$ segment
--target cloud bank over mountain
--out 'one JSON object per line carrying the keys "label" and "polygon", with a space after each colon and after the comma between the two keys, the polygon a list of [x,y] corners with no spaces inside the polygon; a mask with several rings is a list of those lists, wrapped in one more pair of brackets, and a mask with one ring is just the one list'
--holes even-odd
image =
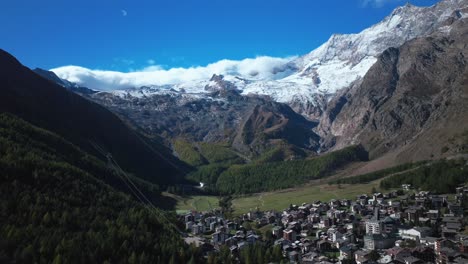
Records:
{"label": "cloud bank over mountain", "polygon": [[394,2],[395,3],[401,2],[403,0],[361,0],[361,6],[364,7],[370,6],[373,7],[379,8],[385,5],[386,4]]}
{"label": "cloud bank over mountain", "polygon": [[273,80],[282,78],[291,73],[292,69],[289,63],[294,57],[281,58],[265,56],[261,56],[254,58],[249,58],[237,61],[225,59],[205,66],[201,66],[186,68],[177,68],[165,69],[161,66],[157,65],[152,65],[139,71],[129,72],[122,72],[102,70],[94,70],[76,66],[67,66],[51,69],[59,77],[89,88],[99,90],[110,90],[123,89],[148,85],[163,85],[183,83],[198,80],[209,79],[214,74],[233,75],[245,78],[259,80]]}

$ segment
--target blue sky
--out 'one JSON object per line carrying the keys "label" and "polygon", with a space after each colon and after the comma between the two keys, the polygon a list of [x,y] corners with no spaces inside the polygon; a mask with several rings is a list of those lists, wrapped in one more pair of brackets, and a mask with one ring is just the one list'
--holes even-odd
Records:
{"label": "blue sky", "polygon": [[[405,0],[187,0],[83,0],[79,1],[63,0],[2,0],[0,11],[0,47],[11,53],[27,66],[32,68],[39,67],[48,69],[68,65],[77,65],[93,69],[128,71],[142,69],[152,64],[161,65],[165,68],[205,65],[223,59],[237,60],[265,55],[276,57],[283,57],[306,54],[324,42],[334,33],[355,33],[376,23],[387,15],[397,6],[405,4]],[[412,0],[412,4],[426,6],[434,4],[436,0]]]}

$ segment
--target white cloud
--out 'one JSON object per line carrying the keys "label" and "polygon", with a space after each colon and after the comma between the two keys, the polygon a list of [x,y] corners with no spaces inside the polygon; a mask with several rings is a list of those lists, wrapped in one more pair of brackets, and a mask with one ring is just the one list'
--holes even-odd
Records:
{"label": "white cloud", "polygon": [[361,2],[362,7],[365,7],[369,6],[379,8],[383,6],[388,3],[394,3],[401,2],[401,0],[360,0]]}
{"label": "white cloud", "polygon": [[156,63],[155,60],[151,59],[150,59],[146,61],[148,62],[147,63],[150,65],[154,65]]}
{"label": "white cloud", "polygon": [[294,57],[284,58],[279,58],[264,56],[255,58],[251,58],[238,61],[230,60],[222,60],[203,67],[177,68],[165,69],[159,65],[151,65],[139,71],[125,73],[123,72],[100,70],[93,70],[77,66],[66,66],[52,69],[59,77],[92,89],[103,90],[109,90],[122,89],[147,85],[156,85],[175,84],[197,80],[202,80],[209,79],[214,74],[233,75],[251,79],[260,79],[265,80],[281,78],[288,74],[287,63],[291,61]]}
{"label": "white cloud", "polygon": [[128,15],[128,12],[125,10],[123,8],[121,11],[123,17],[124,15],[124,17]]}

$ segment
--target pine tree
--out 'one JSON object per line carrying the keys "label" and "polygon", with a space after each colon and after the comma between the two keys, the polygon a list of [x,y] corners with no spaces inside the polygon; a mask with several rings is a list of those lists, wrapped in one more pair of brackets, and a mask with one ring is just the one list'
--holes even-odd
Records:
{"label": "pine tree", "polygon": [[132,253],[128,259],[128,263],[132,264],[136,264],[138,263],[137,261],[137,257],[134,251],[132,251]]}
{"label": "pine tree", "polygon": [[62,259],[61,254],[57,254],[54,259],[52,263],[53,264],[60,264],[62,263]]}
{"label": "pine tree", "polygon": [[196,263],[195,260],[194,255],[192,255],[188,263],[189,264],[195,264]]}

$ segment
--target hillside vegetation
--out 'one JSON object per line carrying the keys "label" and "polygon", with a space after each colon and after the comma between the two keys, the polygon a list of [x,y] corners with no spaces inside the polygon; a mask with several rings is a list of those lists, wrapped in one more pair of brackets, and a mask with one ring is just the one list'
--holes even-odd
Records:
{"label": "hillside vegetation", "polygon": [[[101,161],[82,151],[56,134],[41,129],[8,114],[0,114],[0,263],[163,263],[187,261],[192,255],[171,223],[175,219],[158,209],[151,209],[122,191],[127,190],[120,178]],[[157,186],[142,181],[137,184],[149,195],[157,196],[159,192]]]}
{"label": "hillside vegetation", "polygon": [[193,145],[189,142],[183,139],[176,139],[178,140],[174,140],[173,147],[179,158],[188,164],[195,167],[207,164],[208,162]]}
{"label": "hillside vegetation", "polygon": [[299,159],[306,158],[312,154],[305,150],[295,146],[282,143],[268,151],[262,153],[259,157],[254,160],[254,162],[259,163],[279,162],[280,161]]}
{"label": "hillside vegetation", "polygon": [[331,181],[330,180],[330,184],[353,184],[368,183],[380,179],[389,175],[405,171],[410,169],[415,168],[424,164],[428,161],[421,161],[419,162],[411,163],[407,163],[384,169],[365,174],[355,176],[351,177],[343,178]]}
{"label": "hillside vegetation", "polygon": [[352,146],[344,149],[326,154],[312,159],[277,162],[258,164],[236,165],[230,167],[221,174],[217,180],[216,185],[217,189],[222,193],[240,194],[276,190],[291,187],[305,183],[311,180],[327,176],[331,172],[344,166],[352,162],[367,160],[367,154],[361,146]]}
{"label": "hillside vegetation", "polygon": [[184,139],[178,139],[174,141],[173,146],[175,151],[180,159],[185,162],[195,167],[197,167],[209,164],[224,164],[222,165],[240,164],[246,162],[240,156],[226,145],[219,143],[195,142],[190,142]]}
{"label": "hillside vegetation", "polygon": [[456,187],[466,183],[468,180],[468,166],[466,161],[462,159],[457,160],[442,160],[433,163],[427,166],[422,166],[414,170],[404,173],[392,176],[381,181],[380,186],[381,188],[386,189],[399,187],[403,184],[410,184],[415,188],[429,191],[437,193],[453,193]]}
{"label": "hillside vegetation", "polygon": [[40,76],[24,66],[11,55],[0,49],[0,93],[0,112],[10,113],[34,125],[55,133],[81,149],[103,160],[107,158],[96,151],[95,144],[99,145],[104,151],[110,153],[123,169],[140,178],[156,184],[165,185],[173,185],[183,182],[183,175],[186,170],[184,164],[171,155],[171,151],[160,143],[151,141],[132,129],[117,116],[105,108]]}
{"label": "hillside vegetation", "polygon": [[191,143],[185,140],[180,139],[175,141],[173,145],[180,159],[197,168],[187,175],[188,179],[205,184],[205,191],[217,194],[243,194],[282,189],[302,184],[314,179],[325,177],[333,171],[353,162],[367,160],[367,152],[360,146],[353,146],[323,155],[311,158],[304,158],[311,154],[299,148],[285,144],[276,146],[245,165],[246,160],[226,145],[207,143]]}

